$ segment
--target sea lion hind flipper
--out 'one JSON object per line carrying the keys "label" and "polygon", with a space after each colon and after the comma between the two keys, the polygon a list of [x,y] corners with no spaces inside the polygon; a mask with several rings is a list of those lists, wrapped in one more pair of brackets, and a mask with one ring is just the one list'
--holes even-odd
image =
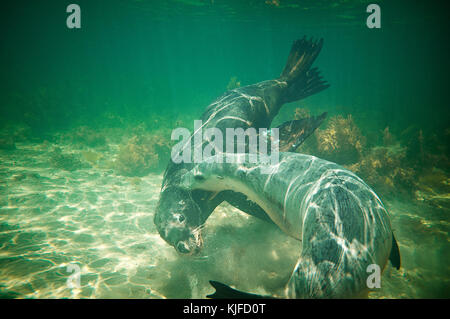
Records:
{"label": "sea lion hind flipper", "polygon": [[325,89],[329,86],[325,80],[321,76],[317,68],[309,69],[320,52],[323,44],[323,39],[316,41],[304,38],[294,41],[284,69],[280,77],[281,80],[286,81],[287,89],[283,97],[284,103],[293,102],[307,97]]}
{"label": "sea lion hind flipper", "polygon": [[232,288],[222,283],[215,281],[210,280],[209,282],[216,290],[214,293],[206,296],[207,298],[216,299],[257,299],[270,298],[268,297],[262,296],[260,295],[243,292]]}
{"label": "sea lion hind flipper", "polygon": [[325,112],[320,115],[297,120],[293,120],[285,122],[276,128],[280,129],[279,130],[279,150],[283,152],[294,152],[321,124],[327,116],[327,112]]}
{"label": "sea lion hind flipper", "polygon": [[396,269],[400,269],[401,265],[401,261],[399,248],[396,240],[394,234],[392,234],[392,245],[391,252],[389,258],[389,259],[391,263]]}
{"label": "sea lion hind flipper", "polygon": [[281,78],[285,78],[287,82],[295,81],[295,78],[309,69],[316,58],[320,52],[323,45],[323,39],[319,39],[317,42],[311,39],[309,41],[305,36],[301,39],[295,40],[292,45],[286,64],[281,74]]}

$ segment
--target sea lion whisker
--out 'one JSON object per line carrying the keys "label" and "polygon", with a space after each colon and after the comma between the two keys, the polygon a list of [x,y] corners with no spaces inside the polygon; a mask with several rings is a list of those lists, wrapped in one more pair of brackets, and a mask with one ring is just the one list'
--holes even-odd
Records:
{"label": "sea lion whisker", "polygon": [[200,232],[200,230],[201,230],[205,227],[204,224],[202,224],[198,226],[192,230],[193,233]]}

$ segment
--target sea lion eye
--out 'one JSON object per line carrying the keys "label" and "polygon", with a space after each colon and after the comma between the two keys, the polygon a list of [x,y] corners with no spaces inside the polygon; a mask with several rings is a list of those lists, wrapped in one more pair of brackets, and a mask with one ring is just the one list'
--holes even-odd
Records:
{"label": "sea lion eye", "polygon": [[182,223],[185,221],[185,216],[181,214],[179,214],[178,216],[178,220],[181,224]]}

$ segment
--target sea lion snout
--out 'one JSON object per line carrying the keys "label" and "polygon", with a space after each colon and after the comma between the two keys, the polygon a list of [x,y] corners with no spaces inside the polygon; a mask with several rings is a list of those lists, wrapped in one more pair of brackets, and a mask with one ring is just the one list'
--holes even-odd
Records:
{"label": "sea lion snout", "polygon": [[158,231],[163,239],[169,244],[176,248],[177,251],[183,254],[193,254],[200,251],[202,247],[202,241],[200,233],[202,226],[201,215],[201,209],[195,202],[188,191],[178,187],[169,187],[161,194],[161,198],[166,200],[160,200],[159,204],[157,207],[154,222]]}
{"label": "sea lion snout", "polygon": [[180,241],[175,245],[175,249],[181,254],[186,255],[193,255],[197,254],[201,251],[202,245],[202,241],[200,235],[196,236],[197,235],[192,235],[189,239],[184,241]]}
{"label": "sea lion snout", "polygon": [[180,253],[186,255],[192,255],[197,253],[201,250],[200,249],[198,246],[194,246],[190,247],[188,243],[184,242],[178,242],[178,243],[175,248]]}
{"label": "sea lion snout", "polygon": [[186,242],[181,242],[180,240],[176,246],[176,250],[181,253],[186,254],[190,252],[188,245],[187,246]]}

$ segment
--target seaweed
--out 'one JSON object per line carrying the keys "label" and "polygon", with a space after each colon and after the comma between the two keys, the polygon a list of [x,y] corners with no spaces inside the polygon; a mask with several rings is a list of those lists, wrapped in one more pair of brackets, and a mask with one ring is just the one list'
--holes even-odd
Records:
{"label": "seaweed", "polygon": [[412,167],[407,167],[403,164],[406,156],[406,148],[398,144],[390,147],[380,146],[374,147],[366,152],[359,162],[346,166],[351,170],[355,172],[377,191],[385,195],[396,193],[401,193],[412,196],[417,187],[416,182],[416,172]]}
{"label": "seaweed", "polygon": [[329,120],[327,128],[322,130],[319,129],[316,134],[317,144],[317,155],[322,158],[342,164],[350,164],[358,162],[361,158],[366,141],[366,139],[363,135],[350,114],[346,117],[339,115],[333,117]]}
{"label": "seaweed", "polygon": [[107,143],[105,136],[101,134],[95,130],[86,126],[81,126],[77,128],[73,134],[72,142],[85,145],[90,147],[94,147],[103,146]]}
{"label": "seaweed", "polygon": [[[403,195],[411,199],[423,201],[435,206],[442,207],[449,204],[450,192],[450,178],[448,174],[450,163],[448,155],[448,138],[450,134],[450,130],[442,132],[441,136],[426,134],[423,129],[414,127],[407,128],[397,137],[391,131],[389,126],[373,135],[371,144],[367,143],[367,137],[370,132],[362,132],[354,121],[351,115],[345,117],[338,115],[330,119],[327,126],[323,129],[319,129],[296,151],[317,156],[343,165],[361,177],[381,195],[388,197]],[[309,110],[297,108],[294,115],[295,119],[309,117]]]}
{"label": "seaweed", "polygon": [[241,83],[236,76],[232,76],[229,81],[226,88],[228,90],[232,90],[241,86]]}
{"label": "seaweed", "polygon": [[114,163],[114,168],[118,174],[133,177],[141,177],[153,172],[161,172],[165,165],[166,165],[170,155],[170,140],[159,133],[150,134],[136,135],[131,138],[125,143],[120,146],[118,154]]}

